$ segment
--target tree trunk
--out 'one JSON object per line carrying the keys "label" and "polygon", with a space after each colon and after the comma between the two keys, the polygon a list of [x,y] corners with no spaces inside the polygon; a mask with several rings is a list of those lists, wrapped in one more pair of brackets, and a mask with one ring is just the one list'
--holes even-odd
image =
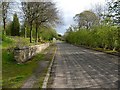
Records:
{"label": "tree trunk", "polygon": [[6,27],[6,23],[4,18],[3,20],[4,25],[3,28],[4,28],[3,32],[4,36],[6,33],[6,29],[5,31]]}
{"label": "tree trunk", "polygon": [[25,25],[24,34],[24,38],[26,38],[26,27]]}
{"label": "tree trunk", "polygon": [[38,43],[38,25],[36,23],[36,38],[35,42]]}
{"label": "tree trunk", "polygon": [[116,49],[116,47],[114,47],[113,50],[114,52]]}
{"label": "tree trunk", "polygon": [[40,31],[39,33],[40,29],[38,32],[38,39],[40,38],[40,34],[39,36]]}
{"label": "tree trunk", "polygon": [[107,45],[105,45],[104,50],[108,49],[107,48]]}
{"label": "tree trunk", "polygon": [[32,43],[32,22],[30,25],[30,43]]}

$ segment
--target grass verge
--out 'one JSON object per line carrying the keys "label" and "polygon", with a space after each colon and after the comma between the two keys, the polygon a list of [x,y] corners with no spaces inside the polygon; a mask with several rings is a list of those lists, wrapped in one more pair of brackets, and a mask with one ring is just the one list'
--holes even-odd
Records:
{"label": "grass verge", "polygon": [[[4,36],[4,38],[1,45],[0,44],[0,48],[5,49],[13,48],[17,46],[21,46],[21,47],[25,46],[29,46],[34,45],[36,44],[35,42],[31,43],[29,42],[29,38],[20,37],[16,36]],[[41,42],[37,43],[37,44],[41,44]]]}
{"label": "grass verge", "polygon": [[42,88],[43,83],[45,78],[48,71],[49,66],[55,53],[56,46],[54,45],[56,44],[54,44],[50,46],[47,51],[48,51],[48,52],[44,58],[44,61],[49,61],[49,62],[46,68],[44,68],[43,72],[41,74],[38,79],[38,82],[35,83],[33,87],[34,88]]}
{"label": "grass verge", "polygon": [[84,48],[93,50],[106,53],[109,54],[117,56],[120,56],[120,52],[111,50],[109,49],[105,49],[104,51],[104,48],[93,48],[88,46],[80,45],[72,44],[79,47],[83,47]]}
{"label": "grass verge", "polygon": [[38,54],[29,61],[24,64],[18,64],[14,61],[13,57],[13,53],[10,53],[5,50],[3,50],[2,53],[2,87],[5,88],[19,88],[23,83],[26,79],[28,77],[32,74],[34,69],[37,67],[38,63],[38,61],[43,60],[41,59],[45,56],[44,55],[40,53],[41,54]]}
{"label": "grass verge", "polygon": [[[5,49],[3,50],[2,55],[2,77],[3,75],[2,80],[2,87],[5,88],[20,88],[30,76],[34,73],[35,69],[37,69],[39,64],[39,62],[44,61],[49,61],[49,63],[50,63],[52,56],[54,52],[54,46],[55,45],[51,46],[42,52],[33,57],[31,60],[23,64],[17,64],[13,58],[13,53],[11,52],[9,52]],[[42,86],[42,84],[44,80],[45,74],[46,76],[47,68],[49,67],[46,67],[41,73],[39,79],[38,77],[38,82],[35,83],[34,88],[37,87],[37,88],[41,88]],[[46,51],[46,55],[45,53]]]}

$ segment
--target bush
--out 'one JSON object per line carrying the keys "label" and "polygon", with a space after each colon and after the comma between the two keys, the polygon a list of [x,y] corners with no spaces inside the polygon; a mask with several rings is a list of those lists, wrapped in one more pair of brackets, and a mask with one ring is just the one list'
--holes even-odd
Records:
{"label": "bush", "polygon": [[100,48],[118,50],[120,47],[118,35],[118,30],[120,30],[116,28],[118,27],[113,26],[109,26],[105,25],[107,26],[98,26],[94,27],[91,29],[81,29],[77,31],[75,31],[69,32],[67,36],[66,35],[66,40],[67,42],[79,45],[83,45],[95,48]]}

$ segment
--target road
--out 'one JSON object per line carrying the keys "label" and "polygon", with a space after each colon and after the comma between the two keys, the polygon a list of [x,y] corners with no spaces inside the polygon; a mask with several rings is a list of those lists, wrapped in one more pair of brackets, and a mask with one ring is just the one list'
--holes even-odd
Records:
{"label": "road", "polygon": [[59,43],[61,42],[57,43],[57,48],[58,48],[56,53],[55,60],[53,64],[51,76],[50,78],[52,78],[52,82],[49,86],[51,87],[49,88],[117,88],[118,86],[118,57],[116,56],[110,55],[100,52],[91,50],[65,43]]}

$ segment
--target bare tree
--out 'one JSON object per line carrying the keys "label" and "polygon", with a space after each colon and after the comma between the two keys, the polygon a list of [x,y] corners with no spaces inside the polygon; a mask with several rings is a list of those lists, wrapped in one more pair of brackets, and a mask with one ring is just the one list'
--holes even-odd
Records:
{"label": "bare tree", "polygon": [[112,0],[106,3],[108,4],[109,17],[112,17],[113,19],[114,24],[119,25],[120,25],[120,0],[113,0],[112,2]]}
{"label": "bare tree", "polygon": [[41,3],[36,3],[38,4],[34,6],[37,6],[36,11],[36,16],[34,17],[36,17],[35,21],[36,29],[36,43],[38,40],[38,30],[39,26],[44,26],[42,25],[47,26],[55,25],[55,24],[59,19],[58,15],[57,14],[58,12],[56,7],[55,9],[55,4],[51,2],[39,2]]}
{"label": "bare tree", "polygon": [[109,7],[107,6],[109,6],[106,1],[104,5],[99,3],[98,3],[93,6],[92,7],[91,11],[93,11],[99,18],[99,24],[104,24],[106,23],[102,23],[106,20],[104,19],[108,19],[109,11],[108,12]]}
{"label": "bare tree", "polygon": [[2,2],[2,13],[3,25],[4,31],[3,29],[3,34],[6,34],[6,29],[5,31],[6,27],[6,24],[7,14],[9,6],[9,2]]}
{"label": "bare tree", "polygon": [[99,23],[101,23],[102,17],[103,17],[104,7],[102,4],[98,3],[93,6],[92,7],[91,11],[92,11],[97,15],[99,19]]}
{"label": "bare tree", "polygon": [[[34,6],[32,2],[22,2],[21,5],[22,3],[22,8],[24,15],[25,23],[26,24],[24,25],[29,24],[30,28],[30,43],[32,43],[32,29],[33,23],[35,12],[34,7],[33,9]],[[26,27],[26,26],[25,25],[25,27]]]}
{"label": "bare tree", "polygon": [[38,42],[38,28],[41,26],[48,26],[55,25],[56,21],[57,23],[59,19],[57,12],[58,14],[57,8],[56,8],[54,3],[50,2],[22,2],[22,6],[25,18],[25,22],[26,20],[30,25],[30,41],[31,43],[32,33],[32,25],[35,24],[36,30],[36,37],[35,41]]}

